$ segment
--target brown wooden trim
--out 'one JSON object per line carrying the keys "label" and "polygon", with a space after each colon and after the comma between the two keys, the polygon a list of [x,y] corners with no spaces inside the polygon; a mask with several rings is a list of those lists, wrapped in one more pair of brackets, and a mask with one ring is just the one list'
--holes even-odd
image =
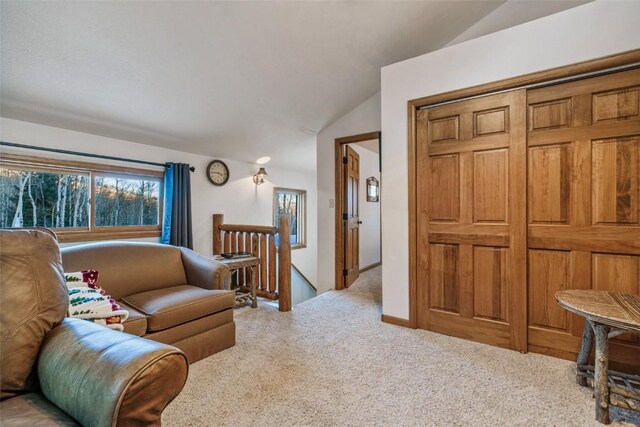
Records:
{"label": "brown wooden trim", "polygon": [[388,315],[382,314],[381,319],[382,322],[398,326],[410,328],[415,329],[415,326],[412,326],[410,321],[406,319],[403,319]]}
{"label": "brown wooden trim", "polygon": [[340,290],[344,289],[344,281],[342,272],[344,268],[344,237],[342,231],[343,222],[342,217],[344,201],[342,191],[343,185],[342,162],[342,146],[348,144],[366,141],[381,138],[381,131],[367,133],[338,138],[334,141],[335,157],[335,167],[334,171],[335,179],[335,289]]}
{"label": "brown wooden trim", "polygon": [[142,176],[160,177],[164,177],[164,171],[160,171],[156,170],[118,166],[96,163],[56,159],[1,152],[1,162],[20,164],[18,165],[29,165],[46,168],[57,167],[65,168],[77,171],[109,172]]}
{"label": "brown wooden trim", "polygon": [[408,185],[409,253],[409,324],[413,327],[417,327],[417,235],[416,173],[417,147],[416,123],[418,107],[482,95],[555,80],[582,74],[600,71],[612,68],[640,62],[640,49],[633,50],[595,59],[545,70],[479,85],[420,98],[408,101]]}
{"label": "brown wooden trim", "polygon": [[343,183],[342,162],[343,154],[341,141],[335,139],[335,161],[334,165],[335,185],[335,210],[334,215],[335,221],[334,225],[335,229],[335,281],[334,286],[336,290],[340,290],[344,289],[344,279],[343,275],[344,265],[344,242],[342,212],[343,199],[342,188]]}
{"label": "brown wooden trim", "polygon": [[[279,297],[278,293],[259,289],[257,291],[257,296],[264,298],[269,300],[276,301],[280,298]],[[250,292],[250,288],[246,287],[241,287],[242,292]]]}
{"label": "brown wooden trim", "polygon": [[382,262],[377,262],[375,263],[370,265],[362,268],[360,268],[359,273],[362,273],[370,270],[380,266],[382,265]]}
{"label": "brown wooden trim", "polygon": [[587,73],[595,72],[630,64],[640,61],[640,49],[636,49],[595,59],[535,72],[515,77],[505,79],[461,89],[420,98],[409,101],[409,104],[418,108],[422,106],[455,100],[473,96],[477,96],[555,80]]}
{"label": "brown wooden trim", "polygon": [[219,230],[227,232],[237,232],[244,233],[246,232],[263,234],[274,235],[278,233],[278,227],[272,226],[249,225],[241,224],[223,224],[219,226]]}
{"label": "brown wooden trim", "polygon": [[142,230],[138,231],[134,230],[126,231],[96,231],[68,232],[56,230],[55,232],[60,242],[80,242],[93,241],[108,240],[131,239],[140,238],[161,237],[161,229],[155,230]]}
{"label": "brown wooden trim", "polygon": [[347,144],[367,141],[380,138],[381,132],[377,131],[378,132],[372,132],[339,138],[338,137],[335,141],[340,144]]}
{"label": "brown wooden trim", "polygon": [[409,102],[408,107],[408,131],[409,135],[408,152],[408,196],[409,218],[409,286],[409,323],[411,328],[417,328],[417,306],[416,302],[417,296],[417,177],[416,173],[417,167],[416,163],[417,159],[417,146],[416,121],[417,107]]}

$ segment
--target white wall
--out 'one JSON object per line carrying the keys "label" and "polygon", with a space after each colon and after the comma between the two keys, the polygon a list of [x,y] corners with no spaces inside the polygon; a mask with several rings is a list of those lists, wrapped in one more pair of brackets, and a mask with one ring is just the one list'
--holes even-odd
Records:
{"label": "white wall", "polygon": [[640,2],[597,1],[550,16],[382,68],[381,93],[383,149],[382,213],[383,233],[383,313],[407,320],[409,311],[408,263],[407,122],[407,102],[413,99],[591,59],[640,48]]}
{"label": "white wall", "polygon": [[380,202],[367,202],[367,178],[373,176],[380,181],[379,164],[379,154],[356,144],[350,144],[350,148],[354,149],[358,154],[360,158],[359,181],[359,217],[362,222],[359,228],[359,265],[361,269],[380,262]]}
{"label": "white wall", "polygon": [[[352,135],[380,131],[380,93],[377,93],[319,133],[317,141],[317,166],[318,228],[318,279],[317,284],[318,294],[335,288],[335,208],[330,207],[330,200],[335,199],[335,175],[334,142],[338,138]],[[383,152],[385,142],[383,137]]]}
{"label": "white wall", "polygon": [[[258,165],[224,159],[230,170],[230,180],[224,187],[213,186],[206,177],[206,168],[212,158],[205,156],[193,154],[57,128],[0,117],[0,137],[4,141],[52,148],[56,148],[159,162],[184,162],[196,167],[196,171],[191,175],[192,183],[192,205],[194,249],[199,252],[208,255],[212,254],[212,213],[221,213],[225,215],[225,222],[230,223],[271,225],[272,219],[274,186],[307,190],[307,247],[292,251],[292,261],[313,284],[317,283],[316,254],[316,174],[270,168],[267,163],[268,181],[257,187],[251,179],[258,169]],[[2,147],[2,152],[20,152],[24,154],[79,160],[85,160],[76,156],[72,157],[28,150],[23,151]],[[85,159],[92,162],[101,162],[97,159]],[[133,166],[129,162],[122,165]]]}
{"label": "white wall", "polygon": [[448,43],[445,47],[450,46],[486,35],[553,14],[587,3],[594,0],[573,0],[551,1],[530,1],[508,0],[495,9],[490,13],[460,34]]}

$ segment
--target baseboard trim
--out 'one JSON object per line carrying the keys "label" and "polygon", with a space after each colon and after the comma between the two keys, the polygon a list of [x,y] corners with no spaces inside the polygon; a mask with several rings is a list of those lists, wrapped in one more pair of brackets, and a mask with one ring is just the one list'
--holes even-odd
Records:
{"label": "baseboard trim", "polygon": [[403,319],[388,315],[382,314],[381,318],[382,322],[399,326],[404,327],[411,328],[411,325],[409,320]]}
{"label": "baseboard trim", "polygon": [[359,270],[359,273],[362,273],[377,267],[382,265],[381,261],[376,263],[372,264],[368,266],[364,267]]}

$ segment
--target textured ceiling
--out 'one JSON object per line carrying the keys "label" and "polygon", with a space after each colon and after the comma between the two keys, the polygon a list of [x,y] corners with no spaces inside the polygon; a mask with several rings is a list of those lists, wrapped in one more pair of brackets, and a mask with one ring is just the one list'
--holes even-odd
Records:
{"label": "textured ceiling", "polygon": [[264,154],[273,157],[271,165],[309,170],[315,167],[315,134],[379,90],[380,67],[440,48],[502,3],[502,1],[338,2],[73,2],[2,1],[1,6],[1,111],[2,116],[218,157],[251,162]]}
{"label": "textured ceiling", "polygon": [[0,112],[1,116],[196,153],[251,162],[264,155],[273,157],[270,165],[305,170],[315,169],[315,134],[380,90],[380,67],[428,52],[453,43],[573,7],[588,0],[554,2],[526,0],[505,1],[456,1],[228,2],[124,2],[75,2],[0,1]]}

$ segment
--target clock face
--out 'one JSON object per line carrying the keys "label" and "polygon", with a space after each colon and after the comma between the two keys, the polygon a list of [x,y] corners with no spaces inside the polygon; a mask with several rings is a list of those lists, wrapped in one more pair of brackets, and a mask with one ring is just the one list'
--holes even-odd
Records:
{"label": "clock face", "polygon": [[207,170],[207,176],[212,184],[220,186],[225,185],[229,178],[229,170],[225,163],[219,160],[214,160],[208,165]]}

